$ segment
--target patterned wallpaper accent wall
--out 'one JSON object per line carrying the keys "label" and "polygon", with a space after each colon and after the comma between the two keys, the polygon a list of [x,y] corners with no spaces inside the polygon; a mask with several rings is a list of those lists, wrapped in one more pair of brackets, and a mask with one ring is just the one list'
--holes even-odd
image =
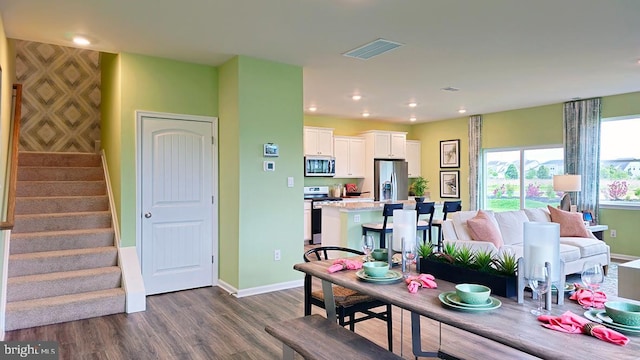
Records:
{"label": "patterned wallpaper accent wall", "polygon": [[101,91],[100,56],[99,52],[34,42],[15,40],[16,50],[16,72],[17,82],[23,84],[23,99],[20,142],[20,150],[29,151],[64,152],[94,152],[94,141],[100,139],[100,111]]}

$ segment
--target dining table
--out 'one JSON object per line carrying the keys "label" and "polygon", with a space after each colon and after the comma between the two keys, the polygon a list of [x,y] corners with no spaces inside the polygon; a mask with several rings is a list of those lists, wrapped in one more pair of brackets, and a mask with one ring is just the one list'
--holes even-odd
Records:
{"label": "dining table", "polygon": [[[332,304],[326,307],[328,319],[336,318],[332,288],[333,284],[348,288],[384,301],[411,313],[412,352],[417,357],[437,357],[439,352],[428,352],[422,350],[420,319],[424,317],[496,342],[530,355],[545,359],[640,359],[640,331],[630,334],[624,334],[631,340],[625,345],[612,344],[585,334],[570,334],[546,328],[529,310],[536,307],[537,301],[528,296],[522,304],[515,298],[492,297],[500,301],[501,305],[493,310],[483,311],[472,311],[457,309],[443,304],[440,298],[442,293],[455,291],[455,284],[436,278],[437,288],[421,288],[415,293],[409,292],[404,279],[391,283],[384,283],[363,281],[362,274],[356,276],[357,270],[344,270],[331,273],[327,270],[333,263],[333,259],[295,264],[294,269],[322,280],[325,304]],[[559,316],[568,311],[584,317],[585,309],[575,301],[567,300],[562,305],[552,304],[551,315]],[[439,334],[425,334],[425,336],[436,336]],[[445,343],[448,339],[440,339],[441,343]]]}

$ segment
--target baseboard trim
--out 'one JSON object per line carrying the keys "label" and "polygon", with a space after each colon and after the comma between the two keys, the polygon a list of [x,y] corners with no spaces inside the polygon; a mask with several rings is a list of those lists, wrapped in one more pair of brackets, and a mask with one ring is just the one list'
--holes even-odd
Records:
{"label": "baseboard trim", "polygon": [[632,256],[628,255],[611,253],[610,256],[611,259],[614,260],[631,261],[635,260],[640,259],[640,257]]}
{"label": "baseboard trim", "polygon": [[267,285],[245,289],[238,290],[238,289],[222,280],[219,279],[217,286],[223,289],[232,295],[238,298],[272,292],[300,287],[304,285],[304,280],[298,280],[286,282]]}

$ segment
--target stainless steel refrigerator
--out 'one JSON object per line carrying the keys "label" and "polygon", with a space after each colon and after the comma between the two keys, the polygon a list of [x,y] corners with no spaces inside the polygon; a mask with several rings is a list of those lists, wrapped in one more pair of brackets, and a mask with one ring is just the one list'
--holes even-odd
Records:
{"label": "stainless steel refrigerator", "polygon": [[397,200],[408,200],[408,163],[403,160],[374,160],[374,201]]}

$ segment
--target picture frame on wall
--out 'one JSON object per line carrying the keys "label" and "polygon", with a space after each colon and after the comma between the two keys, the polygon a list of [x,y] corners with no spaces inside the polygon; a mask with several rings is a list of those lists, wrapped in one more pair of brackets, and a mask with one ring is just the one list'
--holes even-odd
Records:
{"label": "picture frame on wall", "polygon": [[459,191],[460,186],[459,177],[459,170],[449,170],[445,171],[440,171],[440,198],[460,198]]}
{"label": "picture frame on wall", "polygon": [[460,168],[460,139],[456,139],[454,140],[448,140],[440,141],[440,168]]}

